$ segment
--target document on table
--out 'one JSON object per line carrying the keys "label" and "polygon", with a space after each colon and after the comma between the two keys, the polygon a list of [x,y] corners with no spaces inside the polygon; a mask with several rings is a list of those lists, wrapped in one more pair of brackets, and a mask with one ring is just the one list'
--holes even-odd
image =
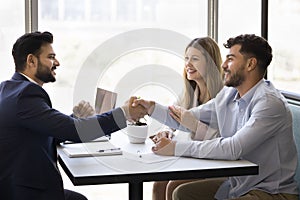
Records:
{"label": "document on table", "polygon": [[118,155],[122,154],[122,152],[121,148],[118,148],[108,141],[106,142],[96,142],[80,143],[62,144],[63,150],[68,156],[72,158],[75,157],[82,157],[101,156],[114,155]]}
{"label": "document on table", "polygon": [[[107,136],[104,136],[97,138],[89,142],[105,142],[109,141],[109,137]],[[72,144],[75,142],[70,141],[67,141],[63,142],[63,144]]]}
{"label": "document on table", "polygon": [[144,163],[149,163],[147,164],[154,163],[168,161],[178,159],[178,157],[172,156],[163,156],[157,155],[153,153],[143,153],[145,154],[139,153],[133,153],[125,152],[124,151],[123,156],[127,159],[138,161]]}

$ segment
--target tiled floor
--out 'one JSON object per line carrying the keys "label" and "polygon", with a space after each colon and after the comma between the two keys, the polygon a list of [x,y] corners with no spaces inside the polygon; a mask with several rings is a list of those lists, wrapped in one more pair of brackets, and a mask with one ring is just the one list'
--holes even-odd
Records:
{"label": "tiled floor", "polygon": [[[110,184],[100,185],[78,186],[74,186],[69,179],[62,169],[60,169],[61,173],[62,174],[65,188],[68,189],[84,194],[89,200],[127,200],[128,198],[128,184]],[[152,198],[152,182],[148,182],[143,184],[144,192],[143,199],[146,200],[151,200]]]}

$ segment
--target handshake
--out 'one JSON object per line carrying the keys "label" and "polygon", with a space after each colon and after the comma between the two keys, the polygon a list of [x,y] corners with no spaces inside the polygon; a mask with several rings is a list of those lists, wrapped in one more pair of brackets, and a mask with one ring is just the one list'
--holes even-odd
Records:
{"label": "handshake", "polygon": [[[142,118],[146,115],[150,115],[154,112],[155,102],[142,99],[135,97],[130,97],[130,98],[122,107],[125,113],[127,120],[132,121],[137,121],[141,118]],[[159,134],[155,135],[157,136],[151,137],[150,137],[155,144],[155,146],[151,148],[153,152],[160,155],[167,155],[169,156],[174,155],[175,147],[176,142],[170,139]]]}
{"label": "handshake", "polygon": [[123,110],[125,114],[126,119],[130,121],[139,121],[139,119],[144,117],[146,115],[151,115],[154,109],[155,103],[154,101],[149,101],[138,98],[134,96],[132,97],[130,97],[130,99],[126,101],[124,105],[121,107]]}
{"label": "handshake", "polygon": [[[125,116],[128,121],[133,121],[135,122],[142,118],[146,115],[150,115],[153,112],[155,103],[154,101],[149,101],[137,98],[138,97],[130,97],[130,99],[126,101],[124,105],[120,107],[123,109]],[[81,101],[78,105],[74,106],[73,111],[73,115],[78,118],[84,118],[95,115],[96,114],[94,109],[89,103],[85,101]]]}
{"label": "handshake", "polygon": [[[133,96],[128,100],[127,100],[123,106],[121,106],[127,120],[132,122],[136,122],[138,121],[146,115],[150,115],[153,113],[155,106],[155,102],[153,101],[141,99],[134,96]],[[198,120],[190,111],[178,106],[170,106],[168,107],[171,117],[175,120],[180,124],[187,128],[192,132],[196,132],[198,128]],[[91,116],[95,114],[95,110],[94,109],[88,102],[82,101],[79,104],[73,108],[73,113],[75,117],[81,118],[85,118]]]}
{"label": "handshake", "polygon": [[[121,108],[124,111],[125,117],[128,121],[135,122],[142,118],[146,115],[150,115],[153,113],[155,106],[155,102],[138,98],[134,96],[127,100]],[[175,141],[171,141],[171,138],[161,133],[157,133],[153,138],[151,138],[155,145],[152,149],[154,153],[162,155],[174,155]],[[95,110],[88,102],[82,101],[73,108],[73,116],[80,118],[85,118],[90,116],[95,115]],[[188,119],[190,120],[181,120],[188,112],[182,108],[179,107],[169,106],[170,114],[177,122],[182,123],[185,121],[191,122],[192,121],[190,117]]]}

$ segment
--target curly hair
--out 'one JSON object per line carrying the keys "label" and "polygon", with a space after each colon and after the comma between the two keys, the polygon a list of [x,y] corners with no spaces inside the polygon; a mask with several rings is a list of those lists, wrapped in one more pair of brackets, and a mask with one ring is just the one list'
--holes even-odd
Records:
{"label": "curly hair", "polygon": [[230,48],[235,45],[241,45],[240,53],[246,57],[253,57],[257,59],[257,61],[258,65],[261,70],[262,73],[265,73],[266,70],[270,63],[271,63],[273,55],[272,54],[272,49],[271,47],[265,39],[259,36],[257,36],[253,34],[243,34],[233,38],[229,38],[226,43],[223,44],[225,48]]}

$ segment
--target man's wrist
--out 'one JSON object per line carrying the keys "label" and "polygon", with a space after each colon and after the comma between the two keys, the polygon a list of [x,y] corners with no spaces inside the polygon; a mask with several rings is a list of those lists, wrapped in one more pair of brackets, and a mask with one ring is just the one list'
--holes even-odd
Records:
{"label": "man's wrist", "polygon": [[150,105],[148,109],[147,110],[148,115],[151,116],[152,112],[153,113],[155,106],[155,101],[150,101]]}
{"label": "man's wrist", "polygon": [[80,118],[78,117],[77,117],[73,112],[70,116],[76,119]]}
{"label": "man's wrist", "polygon": [[125,105],[120,107],[123,112],[124,115],[126,119],[128,119],[130,115],[129,114],[129,110],[128,106]]}

